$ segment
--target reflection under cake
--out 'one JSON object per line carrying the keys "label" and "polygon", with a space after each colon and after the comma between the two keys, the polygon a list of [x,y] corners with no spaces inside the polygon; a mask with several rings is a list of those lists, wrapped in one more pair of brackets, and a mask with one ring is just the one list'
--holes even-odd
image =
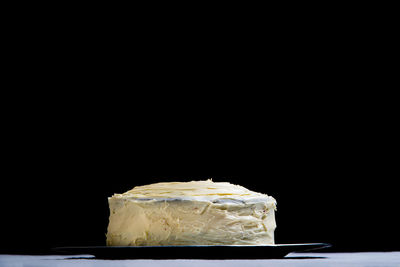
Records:
{"label": "reflection under cake", "polygon": [[268,195],[251,191],[241,186],[231,184],[227,182],[215,182],[209,180],[205,181],[179,182],[158,183],[142,186],[138,186],[122,194],[115,194],[109,198],[110,215],[107,236],[107,246],[157,246],[174,245],[178,246],[195,245],[263,245],[274,244],[274,232],[276,227],[275,218],[276,202],[274,198]]}

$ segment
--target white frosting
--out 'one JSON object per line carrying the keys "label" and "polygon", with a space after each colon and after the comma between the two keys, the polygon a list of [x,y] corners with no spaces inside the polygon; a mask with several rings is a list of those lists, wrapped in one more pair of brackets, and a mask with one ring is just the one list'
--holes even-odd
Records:
{"label": "white frosting", "polygon": [[123,194],[115,194],[109,199],[110,211],[110,219],[107,236],[107,245],[118,246],[187,245],[261,245],[274,243],[274,231],[276,227],[274,214],[276,207],[275,199],[267,195],[251,191],[241,186],[207,180],[203,181],[160,183],[143,186],[138,186]]}

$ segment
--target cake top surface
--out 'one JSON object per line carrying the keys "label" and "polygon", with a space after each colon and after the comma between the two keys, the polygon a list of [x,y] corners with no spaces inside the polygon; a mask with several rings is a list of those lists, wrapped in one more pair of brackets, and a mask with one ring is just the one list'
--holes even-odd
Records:
{"label": "cake top surface", "polygon": [[204,200],[227,199],[249,200],[262,199],[268,199],[272,201],[276,201],[272,198],[265,194],[259,193],[249,190],[242,186],[232,184],[228,182],[213,182],[211,179],[203,181],[179,182],[166,182],[150,184],[149,185],[137,186],[130,190],[122,194],[114,194],[112,198],[120,198],[141,199],[145,200],[152,199],[160,200],[169,199],[187,199]]}

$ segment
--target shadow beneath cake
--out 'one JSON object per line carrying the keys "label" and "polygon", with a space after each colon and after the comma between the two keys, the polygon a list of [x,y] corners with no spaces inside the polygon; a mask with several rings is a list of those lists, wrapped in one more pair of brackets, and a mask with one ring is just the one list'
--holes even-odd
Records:
{"label": "shadow beneath cake", "polygon": [[325,259],[328,257],[316,256],[289,256],[282,258],[285,259],[294,260],[299,259]]}
{"label": "shadow beneath cake", "polygon": [[[288,256],[290,257],[278,258],[272,258],[268,259],[262,258],[258,259],[256,258],[252,258],[248,259],[244,258],[241,260],[306,260],[321,259],[325,259],[328,257],[314,256]],[[149,259],[134,259],[128,258],[122,259],[124,258],[117,259],[99,258],[92,256],[94,257],[68,257],[61,259],[56,259],[59,260],[149,260]],[[198,259],[195,258],[191,260],[205,260],[209,261],[220,260],[233,260],[237,261],[237,259],[204,259],[206,258]],[[150,259],[152,260],[184,260],[188,258],[181,259],[177,258],[178,259],[163,259],[158,258],[154,259]]]}
{"label": "shadow beneath cake", "polygon": [[290,253],[294,252],[317,249],[326,247],[331,245],[324,243],[305,243],[301,244],[284,244],[257,246],[180,246],[165,246],[151,247],[129,246],[125,247],[101,246],[71,247],[59,247],[53,249],[58,253],[62,253],[65,255],[70,255],[71,260],[80,257],[87,259],[94,259],[85,255],[94,255],[96,259],[149,259],[153,260],[158,259],[163,260],[172,259],[193,259],[216,260],[243,259],[245,260],[254,259],[313,259],[323,257],[317,257],[292,254],[288,256]]}

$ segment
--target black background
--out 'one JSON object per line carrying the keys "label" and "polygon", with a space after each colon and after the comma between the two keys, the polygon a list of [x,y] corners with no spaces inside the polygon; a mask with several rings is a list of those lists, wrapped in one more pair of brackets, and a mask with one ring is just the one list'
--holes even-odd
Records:
{"label": "black background", "polygon": [[81,117],[83,113],[76,114],[57,112],[57,116],[50,116],[36,120],[24,112],[25,118],[8,141],[11,146],[4,164],[2,192],[1,249],[2,253],[51,253],[50,247],[60,246],[104,245],[108,216],[107,196],[127,191],[135,186],[157,182],[202,180],[211,178],[215,181],[226,181],[244,186],[252,190],[272,195],[278,201],[276,243],[327,242],[333,244],[332,251],[397,250],[398,246],[393,237],[397,233],[398,219],[396,206],[398,202],[394,165],[390,144],[383,137],[390,138],[390,130],[384,120],[375,121],[364,113],[354,118],[350,112],[329,114],[326,109],[314,110],[310,113],[301,112],[296,108],[290,112],[272,116],[265,113],[253,120],[250,114],[239,122],[235,119],[227,124],[227,117],[200,123],[197,117],[189,116],[174,125],[166,118],[148,121],[149,124],[136,124],[134,117],[124,116],[110,120]]}
{"label": "black background", "polygon": [[51,29],[52,21],[22,23],[17,31],[10,31],[7,54],[11,58],[3,74],[7,79],[8,91],[2,96],[2,125],[1,234],[0,253],[51,253],[50,248],[60,246],[104,245],[108,216],[107,196],[129,190],[135,186],[156,182],[201,180],[211,178],[215,181],[226,181],[274,196],[278,201],[276,243],[328,242],[334,246],[327,251],[357,251],[398,250],[398,190],[394,180],[398,177],[398,103],[390,91],[392,70],[382,59],[391,57],[386,45],[378,46],[385,36],[381,29],[372,34],[374,24],[346,23],[339,25],[336,14],[322,24],[323,12],[320,17],[288,22],[283,18],[266,22],[257,16],[244,27],[241,21],[204,25],[201,20],[184,28],[185,23],[178,20],[171,24],[157,23],[146,28],[141,24],[125,30],[119,27],[126,21],[118,21],[116,27],[106,27],[108,23],[91,27],[73,26],[66,20]]}

